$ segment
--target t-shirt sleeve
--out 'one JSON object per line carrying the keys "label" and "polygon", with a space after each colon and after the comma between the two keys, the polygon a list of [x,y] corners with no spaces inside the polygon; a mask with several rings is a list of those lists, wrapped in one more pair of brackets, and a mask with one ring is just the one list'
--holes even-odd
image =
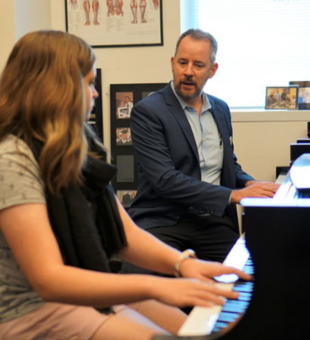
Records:
{"label": "t-shirt sleeve", "polygon": [[20,141],[16,147],[16,138],[9,138],[0,143],[0,210],[15,205],[33,203],[45,203],[44,184],[40,174],[40,169],[31,151],[26,144]]}

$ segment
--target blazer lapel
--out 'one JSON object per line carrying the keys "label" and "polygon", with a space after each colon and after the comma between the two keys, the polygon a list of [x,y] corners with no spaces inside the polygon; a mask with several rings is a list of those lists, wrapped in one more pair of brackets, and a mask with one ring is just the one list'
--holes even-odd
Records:
{"label": "blazer lapel", "polygon": [[168,108],[171,113],[175,118],[183,132],[184,136],[188,141],[188,142],[192,149],[198,162],[199,162],[199,159],[197,147],[194,136],[187,118],[179,102],[173,92],[169,83],[164,89],[164,96],[166,104]]}
{"label": "blazer lapel", "polygon": [[232,138],[229,134],[229,127],[227,126],[227,122],[225,118],[225,115],[221,108],[215,103],[213,99],[208,97],[209,100],[212,107],[211,111],[215,121],[218,128],[219,134],[222,139],[224,152],[223,159],[223,163],[221,179],[221,184],[228,187],[232,187],[232,183],[234,183],[233,175],[234,173],[234,166],[233,159],[230,155],[230,152],[225,152],[231,148],[231,138]]}
{"label": "blazer lapel", "polygon": [[229,145],[230,137],[227,133],[227,131],[225,127],[227,123],[225,119],[224,113],[222,112],[221,108],[217,105],[213,99],[208,97],[210,103],[212,107],[210,111],[211,111],[213,117],[218,129],[219,134],[223,141],[224,147],[224,156],[225,154],[225,146],[228,147]]}

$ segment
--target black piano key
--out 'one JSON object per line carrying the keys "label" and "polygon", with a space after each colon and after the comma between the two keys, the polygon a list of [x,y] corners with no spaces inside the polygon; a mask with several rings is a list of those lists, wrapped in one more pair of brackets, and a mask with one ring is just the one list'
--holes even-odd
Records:
{"label": "black piano key", "polygon": [[254,271],[252,267],[244,267],[243,270],[246,274],[253,275],[254,273]]}
{"label": "black piano key", "polygon": [[233,303],[235,304],[226,303],[223,307],[222,311],[227,312],[237,312],[242,313],[247,309],[248,303],[244,304],[240,303]]}
{"label": "black piano key", "polygon": [[234,313],[222,312],[219,317],[218,320],[220,322],[232,322],[236,320],[239,316],[241,314],[237,313]]}
{"label": "black piano key", "polygon": [[213,331],[216,332],[220,331],[222,329],[227,327],[227,322],[217,322],[215,326]]}
{"label": "black piano key", "polygon": [[310,190],[308,189],[304,190],[297,190],[296,195],[297,197],[295,198],[310,198]]}
{"label": "black piano key", "polygon": [[246,301],[237,299],[235,300],[227,300],[225,304],[223,305],[223,309],[227,306],[246,306],[248,305],[248,301]]}
{"label": "black piano key", "polygon": [[253,264],[251,259],[250,261],[248,260],[244,267],[245,268],[249,268],[253,269]]}
{"label": "black piano key", "polygon": [[[235,321],[237,319],[245,312],[251,300],[252,294],[254,287],[254,281],[244,281],[240,280],[234,284],[233,291],[236,291],[240,294],[236,300],[227,300],[224,305],[216,323],[212,331],[213,332],[217,332],[227,327],[228,324]],[[249,258],[246,263],[243,269],[247,274],[254,275],[253,264],[251,258]]]}
{"label": "black piano key", "polygon": [[241,292],[237,292],[239,293],[238,300],[243,301],[250,301],[252,296],[252,294],[251,293]]}
{"label": "black piano key", "polygon": [[237,291],[238,292],[242,291],[243,292],[251,292],[253,291],[254,283],[252,282],[236,282],[234,286],[233,291]]}

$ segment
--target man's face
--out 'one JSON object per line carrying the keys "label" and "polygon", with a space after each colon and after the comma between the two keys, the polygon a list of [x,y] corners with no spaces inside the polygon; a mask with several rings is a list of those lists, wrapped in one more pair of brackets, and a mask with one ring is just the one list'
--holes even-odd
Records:
{"label": "man's face", "polygon": [[218,67],[218,63],[211,65],[210,58],[210,43],[204,40],[195,40],[188,36],[186,36],[181,42],[175,56],[171,58],[171,65],[173,76],[174,86],[177,93],[184,101],[190,104],[201,95],[204,86],[209,78],[212,78],[216,72]]}

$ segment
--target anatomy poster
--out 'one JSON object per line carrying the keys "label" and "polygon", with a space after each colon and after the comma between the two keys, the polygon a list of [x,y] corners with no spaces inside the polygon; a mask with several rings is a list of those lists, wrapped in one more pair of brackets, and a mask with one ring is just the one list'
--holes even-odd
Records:
{"label": "anatomy poster", "polygon": [[68,32],[76,35],[82,38],[93,47],[140,46],[163,45],[162,16],[162,0],[65,0],[66,18],[66,27]]}

